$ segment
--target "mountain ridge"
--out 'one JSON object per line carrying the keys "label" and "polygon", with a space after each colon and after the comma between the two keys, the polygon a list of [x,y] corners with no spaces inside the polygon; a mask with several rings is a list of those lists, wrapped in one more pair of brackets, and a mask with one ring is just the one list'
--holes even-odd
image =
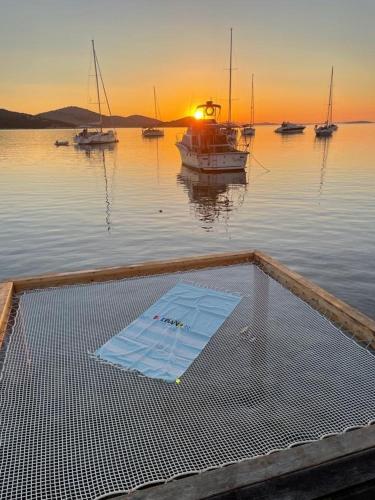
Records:
{"label": "mountain ridge", "polygon": [[[61,108],[41,113],[34,115],[12,111],[4,109],[0,109],[0,129],[24,129],[67,128],[76,128],[83,125],[99,125],[99,114],[90,110],[76,106],[68,106]],[[110,127],[123,128],[144,128],[156,126],[167,128],[170,127],[187,127],[193,123],[195,119],[189,115],[178,119],[167,121],[163,121],[141,115],[135,114],[126,116],[115,115],[111,117],[103,115],[103,119],[102,126],[106,128]],[[353,120],[351,121],[342,121],[336,123],[351,124],[365,124],[374,122],[367,120]],[[277,125],[273,122],[261,122],[254,124],[258,126],[265,125]]]}
{"label": "mountain ridge", "polygon": [[[176,120],[168,121],[163,121],[142,115],[135,114],[127,116],[113,115],[110,117],[106,115],[102,115],[102,127],[131,128],[142,128],[158,126],[168,127],[187,126],[190,124],[193,119],[192,117],[184,117]],[[89,110],[75,106],[69,106],[41,113],[35,116],[45,119],[54,120],[59,120],[64,122],[73,124],[75,126],[98,124],[99,118],[99,114]]]}
{"label": "mountain ridge", "polygon": [[73,126],[71,124],[57,120],[48,119],[34,115],[23,113],[16,112],[1,108],[0,111],[0,129],[34,129],[57,128],[70,128]]}

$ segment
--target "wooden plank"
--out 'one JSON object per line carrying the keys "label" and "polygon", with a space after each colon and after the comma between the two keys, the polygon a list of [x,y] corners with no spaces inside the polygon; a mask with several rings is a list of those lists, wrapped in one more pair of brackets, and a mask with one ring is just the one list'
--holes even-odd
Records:
{"label": "wooden plank", "polygon": [[139,264],[90,270],[55,274],[50,274],[24,278],[17,278],[13,280],[15,291],[17,293],[25,290],[32,289],[95,282],[114,280],[128,277],[143,276],[181,271],[219,266],[230,265],[253,261],[253,251],[240,251],[242,252],[211,254],[211,255],[174,259],[166,261],[153,261]]}
{"label": "wooden plank", "polygon": [[361,452],[353,454],[313,467],[283,475],[252,485],[247,485],[241,488],[209,497],[209,500],[232,500],[237,499],[266,500],[292,500],[341,499],[369,499],[375,499],[375,448]]}
{"label": "wooden plank", "polygon": [[126,496],[122,495],[116,496],[113,500],[173,500],[177,498],[181,500],[197,500],[220,496],[227,492],[257,484],[292,473],[320,466],[334,460],[370,449],[375,449],[375,426],[369,426],[339,435],[278,452],[265,456],[183,478],[161,485],[155,486],[144,490],[136,491]]}
{"label": "wooden plank", "polygon": [[11,305],[13,294],[13,282],[6,282],[4,283],[0,283],[0,347],[1,347],[6,329],[7,324],[8,322]]}
{"label": "wooden plank", "polygon": [[254,251],[254,263],[260,266],[264,271],[314,308],[338,325],[354,335],[359,340],[375,348],[375,321],[347,304],[297,273],[289,269],[273,258],[259,251]]}

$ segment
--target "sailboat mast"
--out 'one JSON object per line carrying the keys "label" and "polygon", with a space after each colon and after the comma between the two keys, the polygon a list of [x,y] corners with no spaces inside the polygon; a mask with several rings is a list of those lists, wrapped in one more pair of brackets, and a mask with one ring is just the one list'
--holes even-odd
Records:
{"label": "sailboat mast", "polygon": [[254,74],[252,74],[252,85],[251,102],[251,126],[255,125],[254,124]]}
{"label": "sailboat mast", "polygon": [[229,78],[229,89],[228,110],[228,124],[232,123],[231,122],[231,118],[232,112],[231,108],[232,102],[232,28],[230,28],[230,57]]}
{"label": "sailboat mast", "polygon": [[100,98],[99,84],[98,77],[97,64],[97,60],[94,42],[94,40],[92,40],[92,47],[94,62],[95,73],[96,83],[97,93],[98,105],[98,109],[100,117],[100,130],[102,133],[102,116]]}
{"label": "sailboat mast", "polygon": [[154,108],[155,116],[155,120],[157,120],[157,110],[156,95],[156,90],[154,85],[153,89],[154,95]]}
{"label": "sailboat mast", "polygon": [[332,124],[333,120],[333,67],[332,65],[331,72],[331,77],[330,94],[331,103],[330,110],[330,124]]}
{"label": "sailboat mast", "polygon": [[329,98],[327,116],[327,124],[331,124],[332,122],[332,92],[333,74],[333,67],[332,65],[331,72],[330,89],[329,94]]}

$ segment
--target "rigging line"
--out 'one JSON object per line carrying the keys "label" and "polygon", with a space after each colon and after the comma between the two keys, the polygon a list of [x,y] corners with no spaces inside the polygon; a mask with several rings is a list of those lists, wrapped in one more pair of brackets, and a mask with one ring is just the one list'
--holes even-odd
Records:
{"label": "rigging line", "polygon": [[100,129],[102,133],[102,116],[100,98],[100,93],[98,81],[97,64],[97,58],[95,49],[94,40],[92,40],[92,48],[94,63],[95,75],[96,81],[97,95],[98,103],[98,107],[100,119]]}
{"label": "rigging line", "polygon": [[253,154],[251,154],[251,158],[254,159],[255,162],[268,173],[272,171],[271,170],[264,166],[261,162],[257,160]]}
{"label": "rigging line", "polygon": [[105,88],[103,79],[99,63],[97,57],[96,58],[96,62],[99,73],[100,78],[102,85],[105,98],[109,113],[110,116],[113,116],[112,115],[108,98],[107,93]]}

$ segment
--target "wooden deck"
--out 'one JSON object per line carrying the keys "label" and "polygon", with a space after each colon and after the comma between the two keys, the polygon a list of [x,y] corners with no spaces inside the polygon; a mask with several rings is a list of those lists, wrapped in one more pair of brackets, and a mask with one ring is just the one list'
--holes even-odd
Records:
{"label": "wooden deck", "polygon": [[375,348],[375,321],[360,312],[300,275],[292,271],[276,260],[262,252],[256,250],[230,253],[224,253],[175,259],[164,261],[153,261],[125,266],[103,268],[84,271],[70,272],[17,278],[11,279],[5,283],[0,283],[0,332],[4,331],[8,318],[12,294],[32,289],[114,280],[123,278],[168,273],[243,263],[253,263],[257,265],[273,278],[338,325],[367,345]]}
{"label": "wooden deck", "polygon": [[[375,484],[375,426],[370,426],[325,439],[255,459],[246,461],[177,480],[128,495],[122,495],[111,498],[142,500],[180,500],[252,498],[298,499],[321,498],[327,495],[335,495],[328,498],[338,498],[340,490],[357,489],[368,484]],[[78,272],[54,274],[14,279],[0,285],[0,345],[3,338],[9,316],[13,294],[32,289],[120,279],[128,277],[142,276],[243,263],[253,263],[259,266],[272,277],[367,346],[375,347],[375,321],[348,305],[267,255],[258,251],[245,251],[163,261],[151,262],[120,267],[114,267]]]}

